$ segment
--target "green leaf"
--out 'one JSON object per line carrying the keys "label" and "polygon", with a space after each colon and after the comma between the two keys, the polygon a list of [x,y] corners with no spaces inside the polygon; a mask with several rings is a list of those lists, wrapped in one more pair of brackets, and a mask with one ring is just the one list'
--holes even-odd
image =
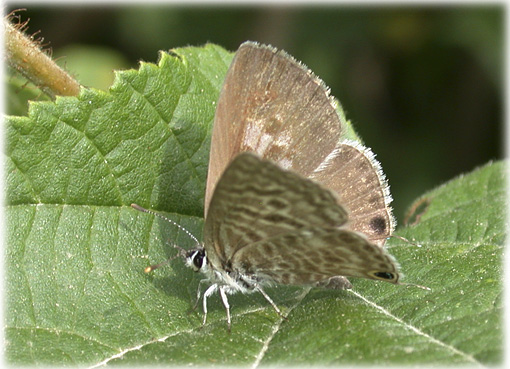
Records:
{"label": "green leaf", "polygon": [[355,279],[353,291],[330,291],[279,286],[266,290],[289,318],[283,321],[261,295],[234,295],[229,299],[233,314],[232,332],[228,334],[224,309],[218,295],[209,297],[207,324],[202,328],[202,306],[193,311],[200,276],[187,269],[179,258],[147,275],[143,269],[176,254],[173,243],[189,249],[195,242],[176,226],[128,207],[133,202],[161,212],[201,239],[203,200],[212,123],[218,94],[232,55],[214,44],[199,48],[185,48],[162,54],[158,65],[143,63],[138,71],[121,71],[109,92],[84,89],[78,98],[60,98],[54,103],[33,103],[28,116],[7,118],[7,193],[6,310],[5,315],[6,353],[9,363],[30,365],[169,364],[235,365],[320,364],[500,363],[502,354],[501,298],[505,208],[504,163],[491,164],[425,195],[418,224],[401,229],[399,234],[417,242],[420,247],[394,239],[388,241],[391,253],[399,260],[407,282],[429,286],[430,290]]}

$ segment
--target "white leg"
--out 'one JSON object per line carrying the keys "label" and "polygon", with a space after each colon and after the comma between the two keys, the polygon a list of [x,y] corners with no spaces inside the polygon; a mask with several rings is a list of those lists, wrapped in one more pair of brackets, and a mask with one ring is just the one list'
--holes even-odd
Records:
{"label": "white leg", "polygon": [[265,298],[272,306],[275,310],[282,318],[287,319],[273,301],[260,286],[256,285],[255,288],[258,291],[262,294]]}
{"label": "white leg", "polygon": [[204,314],[203,325],[204,327],[206,323],[207,313],[207,298],[217,290],[218,286],[217,284],[213,284],[206,290],[203,296],[203,310]]}
{"label": "white leg", "polygon": [[210,280],[207,279],[202,279],[201,281],[200,279],[197,290],[197,294],[196,301],[193,307],[193,310],[196,310],[197,306],[198,306],[199,300],[201,296],[201,285],[205,282]]}
{"label": "white leg", "polygon": [[225,290],[226,286],[221,286],[219,289],[221,298],[224,305],[226,309],[227,317],[227,321],[229,333],[231,330],[231,323],[230,308]]}

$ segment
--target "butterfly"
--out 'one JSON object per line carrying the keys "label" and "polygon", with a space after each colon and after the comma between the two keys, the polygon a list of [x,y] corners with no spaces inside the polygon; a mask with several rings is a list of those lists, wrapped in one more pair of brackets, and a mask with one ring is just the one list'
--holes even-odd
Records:
{"label": "butterfly", "polygon": [[[192,250],[180,250],[188,266],[203,273],[210,284],[203,294],[204,326],[207,318],[207,298],[218,291],[226,309],[228,329],[232,326],[227,294],[260,292],[279,314],[284,315],[263,288],[269,285],[277,284],[321,287],[335,289],[352,288],[346,277],[360,277],[398,284],[400,277],[396,260],[383,249],[384,241],[393,232],[394,222],[390,207],[391,197],[381,167],[370,150],[357,142],[343,138],[348,128],[344,118],[337,113],[335,101],[321,80],[285,52],[252,42],[245,42],[240,46],[227,73],[219,99],[214,122],[205,201],[205,222],[202,243]],[[154,213],[133,204],[139,210]],[[197,303],[202,295],[199,287]]]}

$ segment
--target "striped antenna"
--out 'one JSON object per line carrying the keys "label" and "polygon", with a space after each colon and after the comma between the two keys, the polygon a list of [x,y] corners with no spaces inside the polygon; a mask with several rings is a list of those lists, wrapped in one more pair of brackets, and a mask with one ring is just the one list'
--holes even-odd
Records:
{"label": "striped antenna", "polygon": [[[131,207],[141,212],[151,214],[160,218],[172,224],[184,232],[192,239],[196,242],[197,246],[200,246],[200,244],[196,237],[192,234],[186,229],[174,221],[158,213],[151,210],[146,209],[138,205],[133,203]],[[163,262],[149,266],[143,270],[146,274],[158,268],[167,264],[171,261],[179,256],[186,257],[187,250],[175,244],[172,244],[173,247],[179,250],[179,254],[172,257]]]}

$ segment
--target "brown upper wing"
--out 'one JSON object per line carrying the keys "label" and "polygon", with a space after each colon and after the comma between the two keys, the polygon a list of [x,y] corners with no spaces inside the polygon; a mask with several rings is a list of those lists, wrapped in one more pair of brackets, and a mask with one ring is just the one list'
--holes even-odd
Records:
{"label": "brown upper wing", "polygon": [[284,52],[270,47],[251,42],[245,42],[239,48],[227,73],[218,103],[213,128],[205,204],[205,215],[216,184],[228,164],[238,153],[249,151],[257,153],[260,157],[274,161],[284,168],[294,170],[306,178],[333,151],[341,135],[343,127],[336,111],[334,102],[322,81],[303,65]]}

